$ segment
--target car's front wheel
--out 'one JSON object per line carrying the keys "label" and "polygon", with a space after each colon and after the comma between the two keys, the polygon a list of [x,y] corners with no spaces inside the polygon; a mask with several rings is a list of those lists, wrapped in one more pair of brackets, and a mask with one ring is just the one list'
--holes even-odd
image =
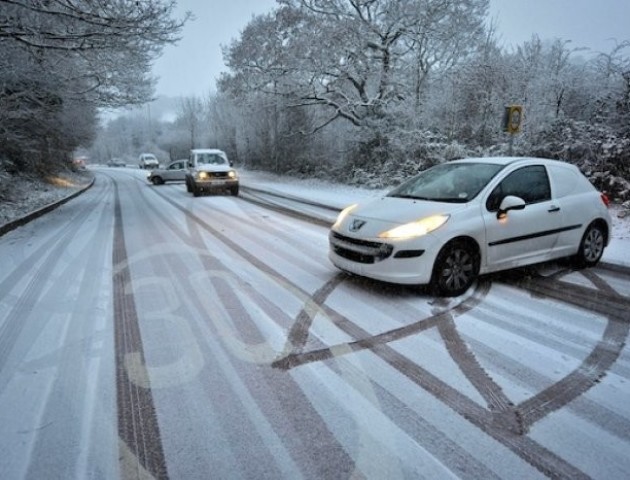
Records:
{"label": "car's front wheel", "polygon": [[163,179],[161,177],[157,176],[154,176],[156,177],[152,177],[151,180],[154,185],[160,185],[164,183]]}
{"label": "car's front wheel", "polygon": [[436,293],[441,296],[457,296],[465,293],[478,276],[479,268],[479,258],[477,253],[467,242],[459,240],[454,240],[444,246],[437,256],[434,266],[432,275],[431,284]]}
{"label": "car's front wheel", "polygon": [[575,257],[575,262],[578,267],[590,267],[596,265],[602,257],[606,243],[606,233],[603,227],[597,223],[592,223],[587,228],[580,243],[579,249]]}
{"label": "car's front wheel", "polygon": [[239,186],[237,185],[235,186],[230,187],[230,192],[232,196],[238,196],[239,192]]}

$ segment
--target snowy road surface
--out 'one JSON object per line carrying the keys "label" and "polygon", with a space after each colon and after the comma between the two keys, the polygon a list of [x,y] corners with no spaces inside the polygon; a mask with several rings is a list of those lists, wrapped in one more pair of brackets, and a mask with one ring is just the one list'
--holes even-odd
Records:
{"label": "snowy road surface", "polygon": [[630,354],[628,345],[630,280],[627,269],[598,268],[574,273],[561,264],[482,279],[469,293],[457,299],[437,299],[420,290],[359,281],[337,271],[327,260],[327,229],[230,196],[191,197],[182,184],[150,186],[136,169],[101,169],[93,188],[52,212],[0,238],[0,478],[175,478],[480,478],[625,478],[630,470]]}

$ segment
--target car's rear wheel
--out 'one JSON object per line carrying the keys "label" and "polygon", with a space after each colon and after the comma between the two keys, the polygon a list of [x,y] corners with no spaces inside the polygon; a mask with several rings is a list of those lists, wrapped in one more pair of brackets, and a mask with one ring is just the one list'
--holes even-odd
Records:
{"label": "car's rear wheel", "polygon": [[432,275],[431,284],[436,293],[441,296],[457,296],[466,292],[478,276],[479,268],[479,259],[478,255],[472,246],[467,242],[460,240],[454,240],[444,246],[438,255],[435,262]]}
{"label": "car's rear wheel", "polygon": [[578,267],[590,267],[596,265],[602,257],[606,243],[606,233],[604,227],[598,223],[592,223],[587,228],[580,243],[579,249],[575,257],[575,262]]}

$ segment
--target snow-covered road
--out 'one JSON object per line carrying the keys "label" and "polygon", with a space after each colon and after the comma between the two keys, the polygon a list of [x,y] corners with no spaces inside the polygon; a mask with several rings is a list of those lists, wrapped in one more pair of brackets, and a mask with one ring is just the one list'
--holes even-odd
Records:
{"label": "snow-covered road", "polygon": [[[560,265],[547,265],[532,272],[486,278],[460,299],[436,299],[421,291],[357,280],[339,272],[327,261],[328,229],[230,196],[191,197],[182,184],[149,186],[140,170],[100,169],[92,189],[50,213],[0,238],[0,470],[2,478],[134,478],[145,473],[162,478],[407,478],[622,478],[630,469],[630,354],[627,345],[629,321],[616,307],[630,305],[629,273],[603,268],[571,273]],[[324,192],[312,184],[283,188],[288,193],[319,191],[325,202],[344,207],[352,196],[378,194],[349,189]],[[539,294],[539,282],[560,292],[577,292],[573,303]],[[242,183],[268,187],[271,179],[245,173]],[[600,299],[608,311],[581,304],[578,298]],[[607,260],[617,260],[614,245]]]}

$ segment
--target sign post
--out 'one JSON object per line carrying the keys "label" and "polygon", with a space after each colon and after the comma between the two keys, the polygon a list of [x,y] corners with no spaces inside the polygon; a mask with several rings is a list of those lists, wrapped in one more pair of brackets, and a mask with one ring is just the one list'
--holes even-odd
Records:
{"label": "sign post", "polygon": [[510,105],[505,107],[503,122],[503,130],[510,134],[509,141],[509,155],[513,156],[513,145],[514,135],[520,132],[522,123],[523,113],[523,105]]}

